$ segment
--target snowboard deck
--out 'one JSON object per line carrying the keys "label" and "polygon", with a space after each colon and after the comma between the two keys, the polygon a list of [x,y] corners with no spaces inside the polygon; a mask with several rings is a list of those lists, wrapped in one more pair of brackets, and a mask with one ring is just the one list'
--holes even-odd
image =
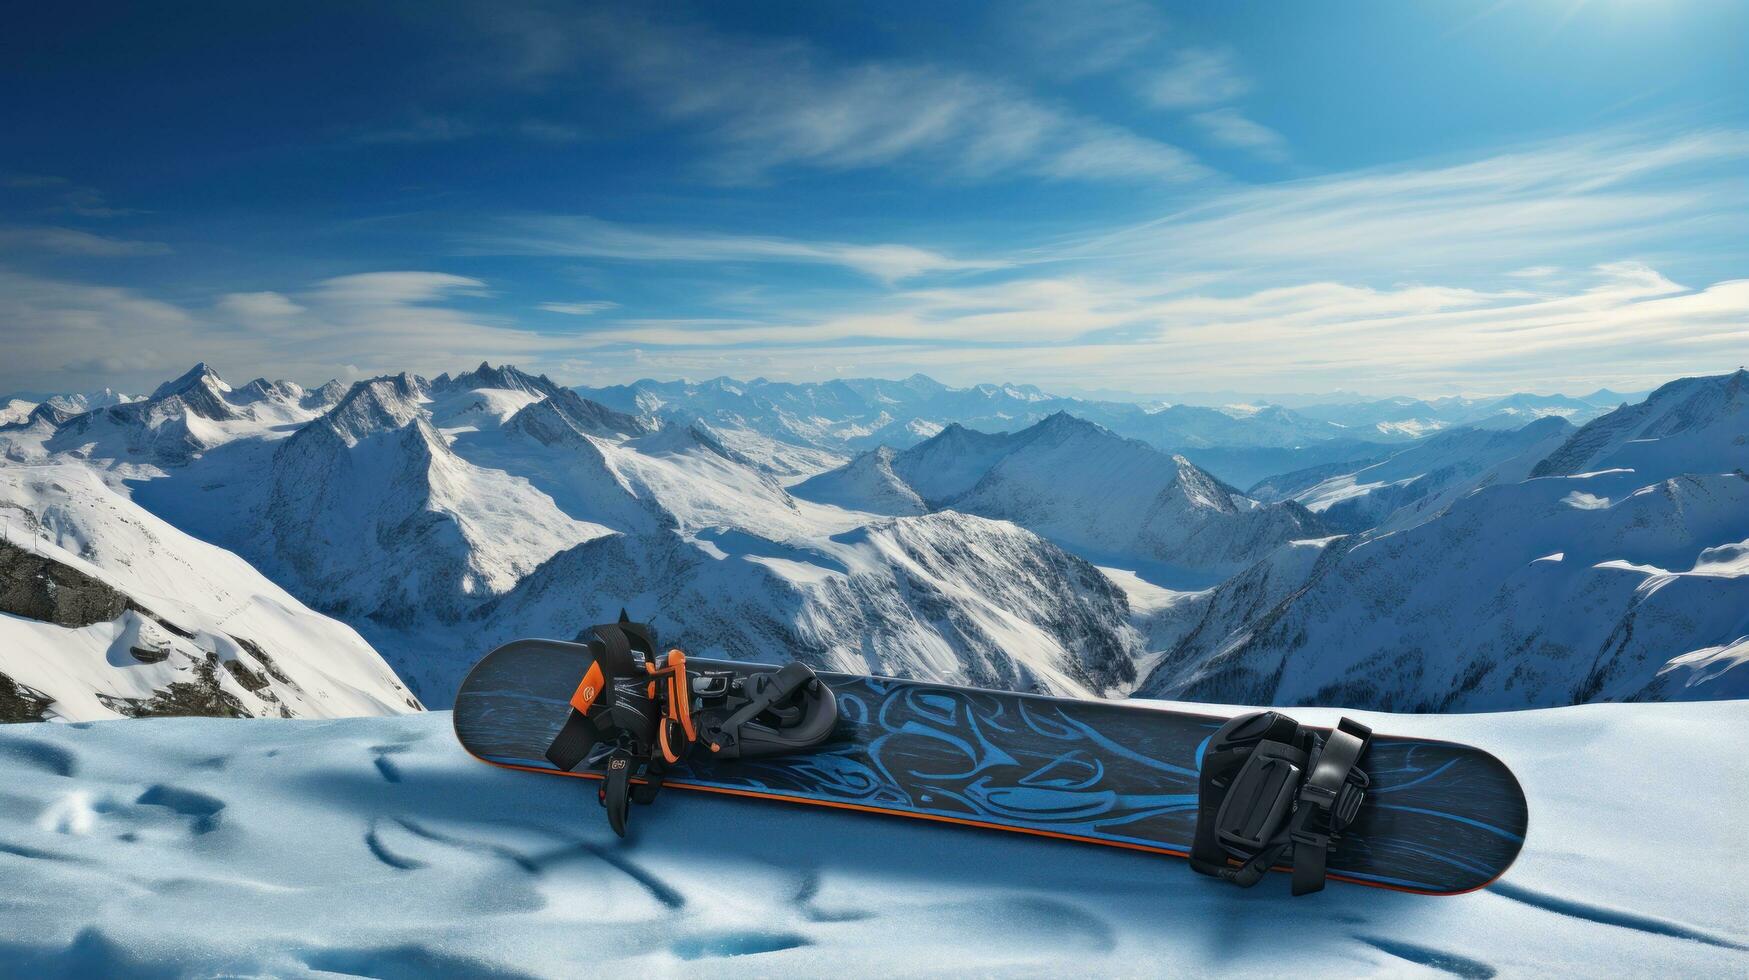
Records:
{"label": "snowboard deck", "polygon": [[[1186,857],[1195,831],[1200,753],[1226,718],[1109,701],[1063,699],[859,675],[819,672],[838,698],[838,725],[823,744],[804,753],[747,760],[714,760],[699,751],[671,769],[663,786],[911,817]],[[1506,871],[1522,847],[1528,816],[1524,795],[1510,769],[1486,751],[1451,742],[1375,734],[1362,766],[1373,781],[1358,816],[1328,857],[1329,878],[1371,886],[1434,895],[1458,894],[1484,887]],[[482,761],[513,769],[601,779],[597,757],[568,772],[553,767],[543,755],[568,716],[570,697],[589,662],[588,646],[551,640],[519,640],[492,651],[468,674],[456,697],[452,723],[462,747]],[[769,672],[775,666],[687,658],[691,671]]]}

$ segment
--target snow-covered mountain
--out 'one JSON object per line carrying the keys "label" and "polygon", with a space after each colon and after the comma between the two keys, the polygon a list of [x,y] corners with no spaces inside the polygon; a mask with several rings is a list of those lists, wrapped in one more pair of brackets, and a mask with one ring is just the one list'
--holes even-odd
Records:
{"label": "snow-covered mountain", "polygon": [[[917,374],[903,380],[845,379],[815,384],[717,378],[704,382],[642,380],[629,384],[577,390],[616,410],[645,417],[702,420],[721,433],[749,433],[777,446],[799,447],[841,456],[880,447],[908,449],[953,424],[984,432],[1012,432],[1027,428],[1057,412],[1065,412],[1170,453],[1181,454],[1225,481],[1244,487],[1276,474],[1318,465],[1372,462],[1394,448],[1455,427],[1513,431],[1539,418],[1555,416],[1580,425],[1635,397],[1603,389],[1582,398],[1528,394],[1472,398],[1346,400],[1315,402],[1292,408],[1260,401],[1211,404],[1181,404],[1088,399],[1051,394],[1029,385],[980,385],[960,389]],[[792,459],[783,476],[807,477],[842,464],[841,459],[798,465]]]}
{"label": "snow-covered mountain", "polygon": [[1612,468],[1634,468],[1645,472],[1694,473],[1749,469],[1749,370],[1740,369],[1733,374],[1714,378],[1686,378],[1661,386],[1643,402],[1625,406],[1586,426],[1535,468],[1533,476],[1569,475]]}
{"label": "snow-covered mountain", "polygon": [[453,618],[484,597],[501,593],[559,551],[609,532],[605,527],[571,518],[526,480],[497,469],[475,466],[457,455],[420,404],[426,390],[418,380],[406,374],[357,384],[333,409],[276,446],[265,480],[267,495],[256,535],[263,543],[248,550],[268,559],[262,563],[321,608],[386,624],[408,624],[422,617]]}
{"label": "snow-covered mountain", "polygon": [[1124,598],[1093,566],[1015,526],[956,514],[892,523],[883,515],[798,499],[784,489],[774,440],[747,429],[724,430],[697,416],[624,413],[516,368],[486,366],[429,381],[403,374],[309,392],[290,382],[257,381],[235,390],[203,364],[137,402],[0,432],[14,460],[74,460],[125,477],[134,501],[191,533],[237,553],[310,604],[359,628],[425,698],[442,705],[471,661],[496,642],[542,632],[567,635],[624,607],[655,620],[695,650],[964,680],[1067,694],[1121,692],[1133,685],[1142,643]]}
{"label": "snow-covered mountain", "polygon": [[[1743,376],[1685,380],[1574,432],[1558,417],[1508,431],[1457,429],[1411,443],[1307,441],[1365,461],[1268,481],[1273,503],[1246,496],[1188,460],[1053,406],[1066,401],[1015,385],[954,389],[928,381],[624,387],[596,399],[506,365],[426,380],[407,374],[312,388],[262,378],[234,388],[203,364],[140,399],[69,415],[44,402],[0,429],[0,468],[90,471],[121,502],[217,548],[363,635],[427,703],[446,704],[462,672],[485,648],[521,635],[569,635],[626,607],[698,653],[772,660],[795,655],[820,665],[1066,694],[1124,694],[1145,670],[1148,692],[1254,701],[1330,699],[1418,708],[1536,705],[1605,698],[1715,697],[1736,690],[1745,626],[1740,615],[1745,506]],[[1249,404],[1186,412],[1155,405],[1130,411],[1278,432],[1268,440],[1308,439],[1329,422]],[[913,404],[1017,410],[991,431],[923,419]],[[894,426],[926,438],[843,459],[845,445]],[[115,630],[120,611],[78,628]]]}
{"label": "snow-covered mountain", "polygon": [[1123,561],[1142,561],[1202,572],[1233,572],[1284,541],[1325,534],[1320,522],[1297,503],[1262,505],[1210,476],[1181,456],[1169,456],[1140,441],[1123,438],[1095,424],[1061,412],[1015,433],[980,433],[955,424],[909,450],[868,452],[843,468],[796,485],[796,495],[878,513],[917,513],[919,507],[962,511],[1019,524],[1079,554]]}
{"label": "snow-covered mountain", "polygon": [[[1474,710],[1608,700],[1720,698],[1749,696],[1749,691],[1749,519],[1749,432],[1744,373],[1671,382],[1636,406],[1626,406],[1581,428],[1530,470],[1534,478],[1483,486],[1409,527],[1376,530],[1332,543],[1302,581],[1258,592],[1245,575],[1220,586],[1192,634],[1161,659],[1140,690],[1152,694],[1263,703],[1333,703],[1414,710]],[[1250,588],[1259,601],[1242,601],[1241,588]]]}
{"label": "snow-covered mountain", "polygon": [[928,512],[929,507],[917,491],[893,468],[900,451],[888,446],[882,446],[859,455],[842,467],[819,475],[797,485],[796,492],[819,502],[886,515],[916,515]]}
{"label": "snow-covered mountain", "polygon": [[[1335,530],[1353,532],[1381,526],[1395,527],[1435,514],[1459,497],[1487,484],[1519,482],[1527,477],[1534,466],[1563,443],[1576,429],[1559,416],[1545,416],[1517,430],[1457,429],[1442,432],[1374,464],[1350,472],[1328,476],[1290,495]],[[1294,482],[1291,475],[1277,478],[1285,483]]]}
{"label": "snow-covered mountain", "polygon": [[7,525],[0,560],[0,722],[45,718],[78,721],[124,716],[195,714],[239,716],[327,717],[416,711],[419,705],[379,656],[352,629],[309,609],[233,554],[190,537],[138,506],[94,469],[75,461],[0,466],[0,515]]}

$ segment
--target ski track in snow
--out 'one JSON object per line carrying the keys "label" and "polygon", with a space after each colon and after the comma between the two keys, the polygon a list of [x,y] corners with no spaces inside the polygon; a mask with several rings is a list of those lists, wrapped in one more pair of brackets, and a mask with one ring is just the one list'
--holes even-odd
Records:
{"label": "ski track in snow", "polygon": [[[1175,859],[921,822],[676,791],[634,811],[630,841],[615,840],[594,800],[594,784],[496,769],[469,758],[453,742],[447,713],[333,721],[178,719],[0,727],[0,974],[37,976],[254,974],[455,977],[573,976],[602,966],[652,976],[985,975],[1742,976],[1749,971],[1749,919],[1739,811],[1749,774],[1733,736],[1749,721],[1749,701],[1679,705],[1602,705],[1493,715],[1360,717],[1386,731],[1470,741],[1500,755],[1520,774],[1533,810],[1527,849],[1507,878],[1477,893],[1439,899],[1336,884],[1317,896],[1293,900],[1281,874],[1248,891],[1197,876]],[[1297,709],[1304,721],[1328,724],[1336,711]]]}

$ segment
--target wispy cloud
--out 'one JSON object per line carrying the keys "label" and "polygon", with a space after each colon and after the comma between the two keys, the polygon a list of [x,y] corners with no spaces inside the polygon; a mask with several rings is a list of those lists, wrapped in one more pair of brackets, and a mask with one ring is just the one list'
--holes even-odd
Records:
{"label": "wispy cloud", "polygon": [[1205,131],[1210,139],[1218,144],[1247,150],[1264,159],[1280,163],[1287,159],[1286,142],[1279,133],[1251,119],[1235,108],[1225,107],[1193,114],[1190,119]]}
{"label": "wispy cloud", "polygon": [[33,252],[72,256],[97,257],[127,257],[170,254],[173,250],[167,243],[132,240],[102,236],[75,229],[52,226],[0,226],[0,250]]}
{"label": "wispy cloud", "polygon": [[1414,285],[1383,289],[1328,282],[1224,296],[1149,297],[1100,284],[1036,283],[982,309],[971,297],[913,295],[885,314],[831,317],[793,325],[644,323],[586,337],[597,372],[609,376],[635,350],[646,372],[657,362],[678,373],[688,363],[739,363],[772,377],[818,377],[824,364],[847,363],[863,374],[898,373],[918,365],[962,383],[999,377],[1075,386],[1097,377],[1102,385],[1146,391],[1233,386],[1280,391],[1359,386],[1382,394],[1614,385],[1644,386],[1679,375],[1730,370],[1749,347],[1749,280],[1728,281],[1697,289],[1679,285],[1640,263],[1613,263],[1587,271],[1581,284],[1564,290],[1485,292],[1457,287]]}
{"label": "wispy cloud", "polygon": [[1187,48],[1176,52],[1170,65],[1147,76],[1142,85],[1143,95],[1156,106],[1172,109],[1191,109],[1228,102],[1247,93],[1251,87],[1249,79],[1239,71],[1233,53],[1223,49]]}
{"label": "wispy cloud", "polygon": [[1073,112],[1006,82],[966,70],[917,61],[882,60],[841,61],[804,42],[744,38],[617,13],[551,17],[525,12],[494,27],[516,41],[515,77],[526,80],[534,70],[551,81],[579,61],[603,68],[667,120],[687,123],[710,149],[707,176],[725,183],[758,183],[785,168],[852,170],[906,164],[957,180],[1018,173],[1060,179],[1135,180],[1194,179],[1209,172],[1181,149]]}
{"label": "wispy cloud", "polygon": [[1300,277],[1334,274],[1363,280],[1440,273],[1460,265],[1473,273],[1497,272],[1594,256],[1589,262],[1660,247],[1674,237],[1727,236],[1749,221],[1749,188],[1730,168],[1749,160],[1749,133],[1719,130],[1659,138],[1623,132],[1552,142],[1469,162],[1360,171],[1323,178],[1262,186],[1212,196],[1206,203],[1127,228],[1092,236],[1063,252],[1104,264],[1117,263],[1137,274],[1207,270]]}
{"label": "wispy cloud", "polygon": [[1018,40],[1026,52],[1028,65],[1048,74],[1068,78],[1111,71],[1127,63],[1148,50],[1168,29],[1160,10],[1141,0],[1082,0],[1072,4],[1051,0],[1028,0],[1018,6],[996,7],[1002,33]]}
{"label": "wispy cloud", "polygon": [[465,248],[487,254],[545,255],[664,262],[777,262],[837,265],[885,282],[894,282],[923,274],[999,268],[1006,263],[996,260],[954,258],[928,249],[902,244],[855,244],[640,227],[609,222],[587,216],[526,216],[506,221],[502,230],[466,237]]}
{"label": "wispy cloud", "polygon": [[54,175],[14,173],[0,176],[0,188],[29,192],[47,192],[46,196],[56,202],[41,209],[48,212],[70,214],[86,218],[110,218],[145,213],[138,209],[114,206],[103,192],[96,188],[76,183],[66,177]]}
{"label": "wispy cloud", "polygon": [[619,304],[609,301],[592,301],[588,302],[551,302],[539,304],[539,309],[550,312],[572,316],[592,316],[618,307]]}

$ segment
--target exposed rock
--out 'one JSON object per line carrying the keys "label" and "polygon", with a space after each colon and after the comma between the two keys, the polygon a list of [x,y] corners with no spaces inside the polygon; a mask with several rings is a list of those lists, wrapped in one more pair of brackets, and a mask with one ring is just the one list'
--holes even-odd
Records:
{"label": "exposed rock", "polygon": [[130,606],[128,597],[103,582],[50,558],[9,543],[0,542],[0,612],[69,627],[81,627],[115,619]]}
{"label": "exposed rock", "polygon": [[35,689],[19,684],[4,674],[0,672],[0,723],[39,721],[45,720],[47,710],[53,699]]}

